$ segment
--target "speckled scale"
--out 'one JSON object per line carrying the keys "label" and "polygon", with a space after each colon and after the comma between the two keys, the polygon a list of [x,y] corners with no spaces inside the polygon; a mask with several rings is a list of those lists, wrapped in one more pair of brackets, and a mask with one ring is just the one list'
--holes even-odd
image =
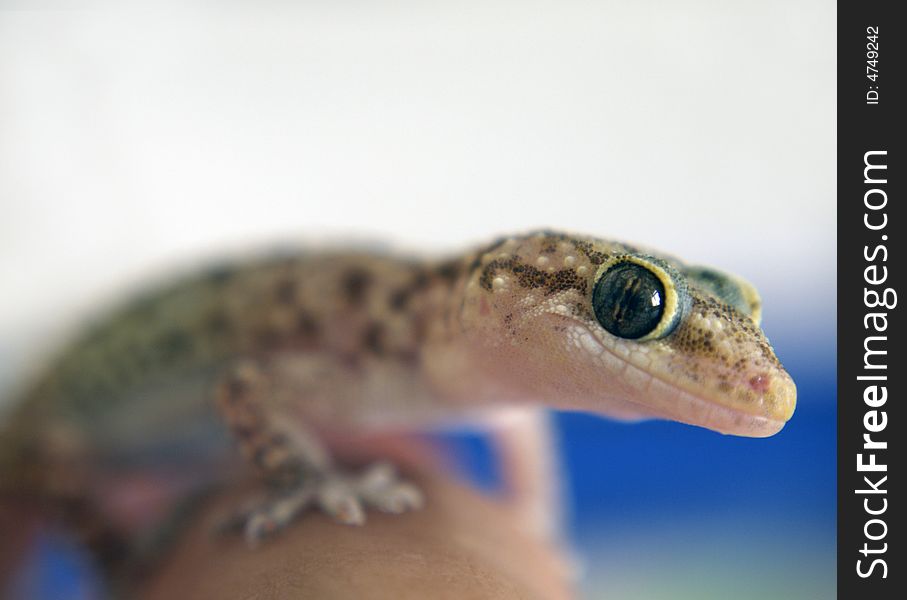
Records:
{"label": "speckled scale", "polygon": [[273,403],[284,417],[345,427],[389,419],[400,420],[491,406],[528,404],[590,411],[617,417],[664,417],[746,435],[766,435],[777,431],[793,410],[794,388],[757,324],[759,298],[746,282],[714,271],[690,268],[670,257],[659,257],[684,279],[675,282],[692,307],[670,336],[642,342],[615,338],[597,323],[591,307],[592,290],[602,268],[619,256],[653,256],[630,245],[547,231],[503,238],[458,256],[428,262],[363,252],[289,255],[222,265],[144,295],[96,323],[60,354],[25,394],[0,441],[0,467],[8,472],[28,470],[28,457],[56,455],[80,446],[85,457],[141,455],[141,448],[164,448],[173,437],[188,441],[196,432],[213,430],[193,423],[218,420],[209,409],[209,388],[232,361],[251,358],[284,375],[285,389],[275,392]]}

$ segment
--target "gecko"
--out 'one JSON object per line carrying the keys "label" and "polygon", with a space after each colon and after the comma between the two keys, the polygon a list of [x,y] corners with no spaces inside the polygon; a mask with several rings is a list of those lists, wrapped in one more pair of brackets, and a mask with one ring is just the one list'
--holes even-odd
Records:
{"label": "gecko", "polygon": [[739,436],[771,437],[790,420],[796,404],[796,388],[760,327],[761,297],[745,279],[624,243],[546,230],[501,238],[458,256],[424,260],[367,250],[286,252],[225,263],[155,288],[99,319],[58,353],[46,369],[24,388],[0,430],[0,489],[65,505],[81,517],[96,515],[110,522],[108,505],[136,472],[168,474],[145,482],[181,480],[187,488],[223,473],[237,456],[259,473],[269,494],[257,505],[238,513],[238,527],[252,544],[287,527],[306,510],[321,510],[344,524],[364,524],[368,509],[400,513],[419,508],[427,500],[386,461],[355,471],[335,461],[328,440],[337,435],[383,428],[416,428],[457,416],[490,414],[496,409],[580,411],[623,420],[662,418]]}

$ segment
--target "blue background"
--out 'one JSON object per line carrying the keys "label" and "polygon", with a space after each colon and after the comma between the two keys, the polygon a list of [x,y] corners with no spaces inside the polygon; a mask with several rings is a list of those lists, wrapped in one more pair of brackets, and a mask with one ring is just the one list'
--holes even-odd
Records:
{"label": "blue background", "polygon": [[778,355],[798,385],[798,407],[792,419],[778,435],[762,440],[719,435],[702,429],[665,422],[649,422],[630,426],[582,415],[566,414],[555,415],[568,481],[568,524],[584,568],[584,589],[590,597],[633,598],[761,598],[822,599],[836,596],[836,403],[835,337],[833,324],[818,322],[809,327],[792,327],[771,337]]}

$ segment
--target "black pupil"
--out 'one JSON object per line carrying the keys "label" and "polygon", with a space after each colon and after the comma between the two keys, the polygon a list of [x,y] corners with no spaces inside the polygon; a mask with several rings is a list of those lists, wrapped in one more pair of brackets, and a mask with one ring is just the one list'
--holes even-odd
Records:
{"label": "black pupil", "polygon": [[610,267],[599,279],[594,288],[592,301],[594,312],[598,321],[608,332],[625,339],[637,339],[646,335],[657,327],[663,316],[665,293],[663,283],[648,269],[635,263],[623,262]]}

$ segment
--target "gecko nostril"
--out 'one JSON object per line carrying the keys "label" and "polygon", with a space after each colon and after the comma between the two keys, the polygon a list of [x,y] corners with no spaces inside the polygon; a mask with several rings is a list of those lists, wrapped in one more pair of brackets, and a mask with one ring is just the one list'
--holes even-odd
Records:
{"label": "gecko nostril", "polygon": [[751,389],[757,392],[763,393],[767,391],[769,387],[770,383],[770,379],[768,375],[764,374],[759,374],[751,378],[750,378],[748,382]]}

